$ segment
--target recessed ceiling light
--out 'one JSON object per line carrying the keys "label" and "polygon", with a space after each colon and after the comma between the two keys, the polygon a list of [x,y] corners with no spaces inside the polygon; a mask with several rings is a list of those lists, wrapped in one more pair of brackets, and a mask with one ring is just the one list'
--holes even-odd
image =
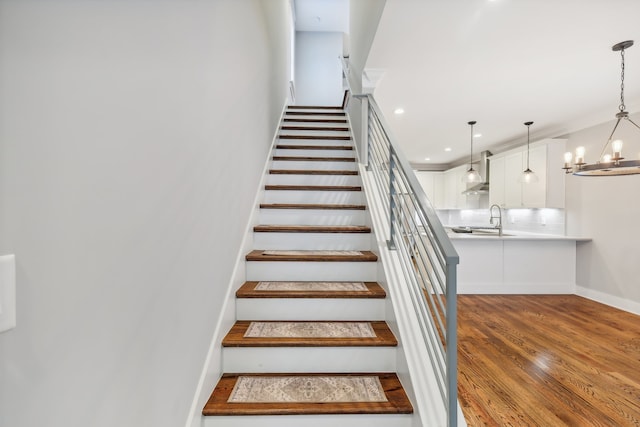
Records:
{"label": "recessed ceiling light", "polygon": [[429,161],[432,159],[429,157],[425,157],[424,159],[425,161]]}
{"label": "recessed ceiling light", "polygon": [[451,152],[452,150],[452,148],[448,147],[443,150],[446,152]]}
{"label": "recessed ceiling light", "polygon": [[397,108],[394,110],[394,114],[399,115],[404,113],[404,109],[402,108]]}
{"label": "recessed ceiling light", "polygon": [[478,138],[483,136],[482,135],[481,133],[477,133],[473,135],[474,138]]}

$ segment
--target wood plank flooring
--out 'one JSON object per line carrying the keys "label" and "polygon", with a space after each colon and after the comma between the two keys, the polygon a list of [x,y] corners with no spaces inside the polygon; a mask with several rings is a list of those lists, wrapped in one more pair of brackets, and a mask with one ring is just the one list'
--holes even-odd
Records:
{"label": "wood plank flooring", "polygon": [[575,295],[459,295],[458,300],[458,388],[460,404],[469,426],[640,426],[640,317]]}

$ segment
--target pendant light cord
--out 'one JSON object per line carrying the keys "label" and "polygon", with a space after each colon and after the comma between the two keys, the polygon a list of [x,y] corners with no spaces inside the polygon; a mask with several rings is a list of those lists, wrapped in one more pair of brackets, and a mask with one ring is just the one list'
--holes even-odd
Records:
{"label": "pendant light cord", "polygon": [[621,90],[620,99],[620,103],[619,108],[620,112],[624,112],[626,109],[624,98],[624,85],[625,63],[625,49],[621,49],[621,84],[620,86]]}
{"label": "pendant light cord", "polygon": [[527,126],[527,169],[525,170],[529,171],[530,169],[529,165],[530,147],[530,125],[534,123],[533,121],[523,123]]}
{"label": "pendant light cord", "polygon": [[473,170],[473,162],[472,158],[473,154],[473,127],[475,123],[476,125],[476,121],[471,121],[467,123],[470,125],[470,159],[469,170]]}

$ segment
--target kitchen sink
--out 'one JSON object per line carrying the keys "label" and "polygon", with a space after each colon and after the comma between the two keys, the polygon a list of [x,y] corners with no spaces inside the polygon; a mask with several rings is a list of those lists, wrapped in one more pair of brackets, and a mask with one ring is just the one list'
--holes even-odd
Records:
{"label": "kitchen sink", "polygon": [[468,234],[480,236],[489,236],[504,237],[513,236],[512,234],[504,233],[500,236],[499,231],[496,229],[491,228],[475,227],[453,227],[449,229],[455,233]]}

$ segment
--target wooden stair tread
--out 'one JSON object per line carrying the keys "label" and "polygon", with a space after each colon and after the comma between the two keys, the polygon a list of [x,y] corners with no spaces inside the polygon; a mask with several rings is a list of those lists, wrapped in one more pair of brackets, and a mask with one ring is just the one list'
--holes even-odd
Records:
{"label": "wooden stair tread", "polygon": [[312,131],[328,131],[345,132],[350,129],[347,127],[332,127],[326,126],[328,127],[316,126],[281,126],[281,130],[289,130]]}
{"label": "wooden stair tread", "polygon": [[284,169],[270,169],[268,174],[285,175],[347,175],[354,176],[359,175],[359,171],[349,170],[310,170],[300,169],[296,170]]}
{"label": "wooden stair tread", "polygon": [[[376,336],[372,337],[334,337],[244,337],[252,321],[237,321],[230,330],[223,340],[222,345],[226,347],[363,347],[378,346],[382,347],[397,346],[397,340],[385,321],[361,321],[370,324]],[[303,323],[307,324],[312,323],[362,323],[355,321],[333,321],[329,322],[317,321],[312,322],[300,321],[286,321],[285,323],[299,324]],[[260,323],[281,323],[276,321],[260,321]]]}
{"label": "wooden stair tread", "polygon": [[[261,282],[255,281],[247,281],[236,291],[236,298],[346,298],[369,299],[385,299],[386,293],[382,287],[376,282],[360,282],[367,290],[264,290],[256,289]],[[320,282],[266,282],[272,284],[291,283],[312,286]]]}
{"label": "wooden stair tread", "polygon": [[287,251],[285,250],[254,250],[245,256],[247,261],[274,261],[278,262],[282,261],[311,262],[375,262],[378,258],[376,254],[370,251],[320,251],[298,250]]}
{"label": "wooden stair tread", "polygon": [[258,225],[254,227],[254,232],[277,232],[300,233],[370,233],[372,228],[365,226],[345,226],[323,225]]}
{"label": "wooden stair tread", "polygon": [[285,117],[283,120],[284,122],[301,123],[347,123],[347,119],[324,119],[302,118],[289,118]]}
{"label": "wooden stair tread", "polygon": [[322,135],[279,135],[278,138],[281,139],[307,140],[339,140],[344,141],[351,140],[351,136],[344,136]]}
{"label": "wooden stair tread", "polygon": [[343,111],[339,112],[322,112],[300,111],[292,111],[288,110],[284,113],[287,115],[298,115],[305,116],[309,115],[320,116],[344,116],[347,114]]}
{"label": "wooden stair tread", "polygon": [[355,158],[343,157],[320,157],[298,156],[273,156],[271,160],[278,161],[310,161],[333,162],[355,162],[356,160]]}
{"label": "wooden stair tread", "polygon": [[343,186],[321,185],[265,185],[265,190],[275,190],[298,191],[362,191],[362,186]]}
{"label": "wooden stair tread", "polygon": [[366,210],[366,205],[358,205],[336,204],[288,204],[276,203],[272,204],[264,203],[259,205],[261,209],[306,209],[329,210]]}
{"label": "wooden stair tread", "polygon": [[300,106],[296,105],[287,106],[287,109],[324,109],[339,110],[343,110],[342,106],[322,106],[304,105]]}
{"label": "wooden stair tread", "polygon": [[[336,373],[324,374],[313,373],[293,374],[278,374],[274,373],[262,374],[237,374],[225,373],[219,381],[204,408],[202,413],[206,416],[225,415],[308,415],[331,414],[409,414],[413,413],[413,408],[396,374],[392,373],[374,373],[340,374]],[[228,402],[234,387],[240,376],[271,377],[284,376],[288,377],[299,376],[307,377],[312,376],[374,376],[378,377],[387,400],[382,402],[280,402],[274,403]]]}
{"label": "wooden stair tread", "polygon": [[309,145],[296,145],[278,144],[275,149],[303,150],[335,150],[352,151],[354,147],[350,146],[331,146]]}

